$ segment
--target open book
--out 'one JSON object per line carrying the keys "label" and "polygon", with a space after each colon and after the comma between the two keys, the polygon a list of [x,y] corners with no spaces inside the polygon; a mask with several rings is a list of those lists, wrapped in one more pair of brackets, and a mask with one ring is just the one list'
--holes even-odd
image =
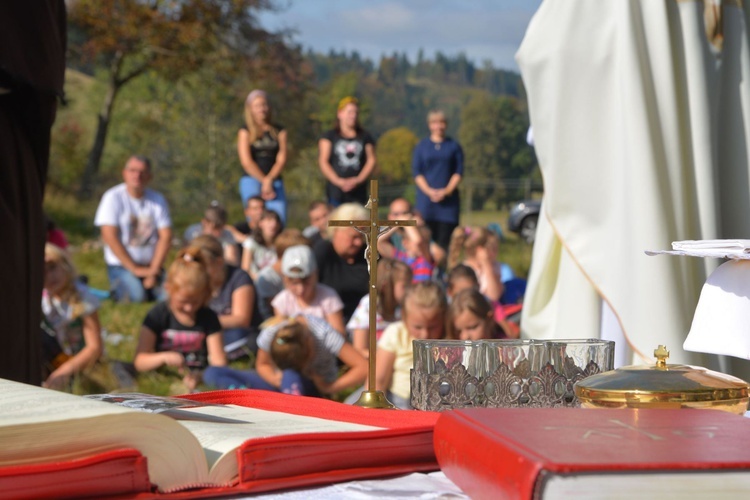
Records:
{"label": "open book", "polygon": [[[110,452],[133,450],[146,459],[148,479],[135,482],[166,494],[194,488],[221,488],[227,491],[258,491],[379,475],[437,469],[432,446],[432,429],[438,416],[428,413],[362,409],[324,400],[250,390],[209,392],[190,396],[205,404],[178,408],[183,415],[176,418],[0,379],[0,492],[0,496],[45,496],[5,488],[24,483],[18,479],[31,473],[35,486],[59,465],[59,470],[70,469],[66,476],[67,483],[80,478],[75,494],[86,494],[87,471],[94,456],[106,461],[112,458]],[[113,476],[133,473],[122,466],[111,471]],[[132,494],[138,491],[115,491],[108,494]],[[55,485],[51,483],[49,496],[55,496]]]}

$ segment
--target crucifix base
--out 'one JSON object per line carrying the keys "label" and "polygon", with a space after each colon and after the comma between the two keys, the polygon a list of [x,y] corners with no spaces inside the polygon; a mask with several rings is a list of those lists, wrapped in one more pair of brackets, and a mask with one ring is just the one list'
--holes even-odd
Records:
{"label": "crucifix base", "polygon": [[395,409],[395,407],[386,397],[384,392],[380,391],[363,391],[360,396],[355,405],[366,408],[375,409]]}

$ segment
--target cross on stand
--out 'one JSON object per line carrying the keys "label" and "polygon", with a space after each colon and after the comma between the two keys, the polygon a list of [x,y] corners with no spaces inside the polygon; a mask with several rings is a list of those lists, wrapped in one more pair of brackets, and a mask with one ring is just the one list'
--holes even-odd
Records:
{"label": "cross on stand", "polygon": [[377,265],[378,259],[377,240],[382,235],[395,227],[416,226],[416,220],[378,220],[378,180],[371,180],[369,201],[365,207],[370,210],[370,220],[329,220],[328,226],[353,227],[364,236],[366,244],[365,254],[370,278],[369,283],[369,355],[368,390],[364,391],[355,404],[367,408],[394,408],[393,404],[389,402],[383,392],[375,390],[376,344],[376,321],[378,297],[377,292]]}

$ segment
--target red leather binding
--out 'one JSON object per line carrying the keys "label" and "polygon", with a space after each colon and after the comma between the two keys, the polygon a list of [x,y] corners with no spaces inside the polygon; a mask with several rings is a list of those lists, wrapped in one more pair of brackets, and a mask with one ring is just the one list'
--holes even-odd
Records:
{"label": "red leather binding", "polygon": [[230,390],[187,395],[185,399],[220,404],[230,404],[380,427],[385,430],[358,432],[300,434],[248,440],[238,451],[240,479],[235,485],[228,487],[194,489],[165,494],[157,492],[149,480],[145,458],[136,450],[117,450],[78,460],[0,468],[0,498],[79,498],[85,497],[152,498],[156,497],[199,498],[300,487],[437,469],[432,440],[432,431],[439,415],[435,413],[397,410],[369,410],[322,399],[288,395],[254,390]]}
{"label": "red leather binding", "polygon": [[522,499],[540,498],[546,480],[555,475],[575,475],[620,472],[650,471],[654,473],[685,470],[747,470],[750,482],[750,419],[720,411],[706,410],[654,410],[541,408],[535,409],[468,409],[443,412],[434,429],[435,452],[441,468],[447,477],[473,498]]}
{"label": "red leather binding", "polygon": [[81,459],[59,462],[52,462],[0,468],[0,499],[53,499],[91,497],[102,497],[114,495],[129,495],[149,492],[151,488],[145,459],[137,450],[123,449],[103,453]]}
{"label": "red leather binding", "polygon": [[319,398],[297,396],[254,390],[231,390],[207,392],[182,396],[187,399],[209,403],[228,404],[380,427],[385,429],[366,433],[356,432],[287,435],[247,441],[239,450],[240,484],[230,489],[223,488],[170,494],[176,497],[209,497],[220,493],[257,492],[317,485],[350,480],[389,476],[414,472],[433,471],[438,469],[432,442],[432,431],[440,414],[430,412],[366,409]]}

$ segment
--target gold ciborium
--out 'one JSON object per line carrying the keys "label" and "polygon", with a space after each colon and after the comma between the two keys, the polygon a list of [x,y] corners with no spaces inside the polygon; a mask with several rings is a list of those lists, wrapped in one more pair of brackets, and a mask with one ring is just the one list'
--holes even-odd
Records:
{"label": "gold ciborium", "polygon": [[748,391],[748,383],[738,378],[701,367],[666,363],[669,353],[665,346],[660,345],[654,352],[657,361],[655,365],[633,365],[590,376],[576,383],[574,390],[583,408],[643,408],[674,409],[687,408],[720,410],[742,415],[747,411],[749,398]]}

